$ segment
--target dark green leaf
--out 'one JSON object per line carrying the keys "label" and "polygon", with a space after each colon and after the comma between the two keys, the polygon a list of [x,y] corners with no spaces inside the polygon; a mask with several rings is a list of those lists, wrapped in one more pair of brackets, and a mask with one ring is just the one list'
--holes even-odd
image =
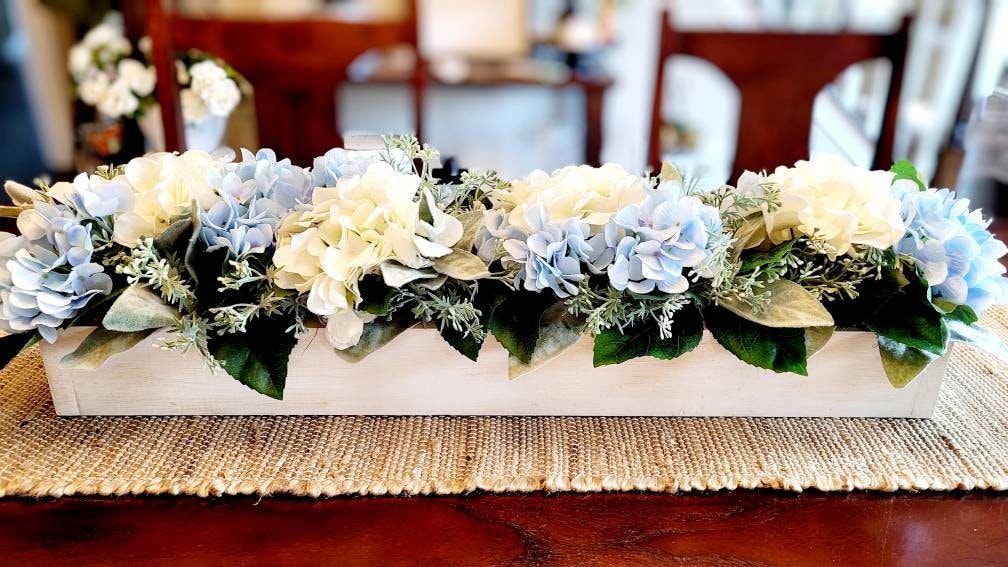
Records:
{"label": "dark green leaf", "polygon": [[675,313],[673,321],[672,336],[662,339],[656,323],[650,320],[625,329],[621,332],[615,328],[605,329],[595,337],[593,363],[595,367],[612,364],[618,364],[637,357],[648,356],[664,360],[670,360],[691,351],[699,345],[703,331],[703,322],[699,308],[690,303]]}
{"label": "dark green leaf", "polygon": [[[510,354],[526,364],[530,363],[538,338],[542,317],[546,310],[558,300],[550,293],[538,293],[525,291],[511,292],[506,290],[486,300],[490,313],[487,328]],[[486,308],[480,305],[481,310]]]}
{"label": "dark green leaf", "polygon": [[791,250],[796,242],[793,240],[781,244],[766,252],[760,252],[746,253],[741,260],[740,273],[748,273],[755,269],[770,265],[778,265]]}
{"label": "dark green leaf", "polygon": [[290,322],[263,319],[254,321],[248,325],[247,332],[243,334],[214,335],[210,337],[209,344],[211,353],[221,364],[227,373],[243,384],[256,391],[276,399],[282,399],[286,380],[289,356],[297,341],[292,335],[278,330],[287,328]]}
{"label": "dark green leaf", "polygon": [[920,191],[925,191],[927,188],[917,171],[914,165],[909,160],[903,159],[894,163],[890,169],[891,172],[895,173],[894,181],[901,180],[909,180],[915,183],[918,187]]}
{"label": "dark green leaf", "polygon": [[584,320],[568,313],[566,305],[558,302],[547,309],[542,318],[536,343],[530,361],[526,363],[522,362],[513,356],[508,356],[508,374],[510,379],[514,379],[531,372],[557,358],[581,339],[581,332],[584,326]]}
{"label": "dark green leaf", "polygon": [[857,287],[858,296],[854,299],[837,300],[825,302],[824,305],[833,317],[836,325],[841,328],[863,328],[869,318],[879,310],[882,305],[900,291],[908,282],[900,270],[892,268],[884,268],[879,279],[867,279]]}
{"label": "dark green leaf", "polygon": [[160,253],[169,253],[178,252],[181,245],[188,247],[191,235],[193,234],[193,223],[191,218],[186,218],[175,221],[170,225],[159,235],[154,238],[154,246]]}
{"label": "dark green leaf", "polygon": [[756,324],[719,307],[709,307],[703,314],[708,328],[718,343],[746,363],[778,372],[790,372],[807,376],[807,361],[805,329],[771,328]]}
{"label": "dark green leaf", "polygon": [[915,273],[908,273],[908,283],[865,320],[867,327],[878,335],[915,348],[938,355],[944,354],[948,338],[948,328],[941,314],[931,302],[928,296],[926,283]]}
{"label": "dark green leaf", "polygon": [[372,275],[368,275],[361,280],[359,285],[362,301],[358,308],[360,310],[374,315],[381,316],[387,315],[390,309],[391,301],[395,293],[395,289],[385,284],[380,276]]}
{"label": "dark green leaf", "polygon": [[457,331],[449,326],[438,330],[443,339],[456,350],[471,360],[476,361],[480,352],[483,342],[482,340],[476,340],[471,334],[464,336],[461,332]]}
{"label": "dark green leaf", "polygon": [[36,332],[21,332],[23,333],[10,334],[0,337],[0,369],[4,368],[12,360],[23,350],[37,343],[42,337]]}

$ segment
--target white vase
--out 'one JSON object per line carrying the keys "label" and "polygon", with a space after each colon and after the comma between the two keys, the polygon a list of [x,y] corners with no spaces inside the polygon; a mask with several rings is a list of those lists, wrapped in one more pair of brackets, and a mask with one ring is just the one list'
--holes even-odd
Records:
{"label": "white vase", "polygon": [[[219,148],[227,126],[228,117],[210,114],[203,121],[185,124],[185,144],[187,149],[211,152]],[[163,124],[159,106],[155,104],[144,112],[142,116],[137,120],[138,125],[145,138],[146,151],[151,152],[165,151]]]}

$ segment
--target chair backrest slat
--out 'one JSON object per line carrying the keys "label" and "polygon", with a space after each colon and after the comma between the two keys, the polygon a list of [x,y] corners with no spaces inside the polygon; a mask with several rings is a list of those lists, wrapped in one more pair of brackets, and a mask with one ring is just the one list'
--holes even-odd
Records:
{"label": "chair backrest slat", "polygon": [[888,58],[892,64],[892,72],[880,136],[876,148],[873,167],[886,169],[891,163],[898,102],[909,35],[909,20],[905,20],[899,30],[891,34],[840,33],[784,33],[676,31],[664,12],[661,24],[661,38],[652,111],[648,163],[657,170],[661,160],[660,135],[666,60],[673,55],[690,55],[706,60],[720,69],[738,87],[741,103],[737,145],[732,170],[732,180],[745,170],[757,171],[791,163],[807,157],[813,105],[818,92],[852,64],[873,58]]}
{"label": "chair backrest slat", "polygon": [[412,83],[417,136],[421,133],[423,90],[426,85],[424,64],[417,51],[416,2],[412,2],[407,20],[394,22],[351,22],[323,19],[299,20],[226,20],[189,18],[166,8],[167,0],[147,0],[148,33],[152,39],[152,55],[158,74],[158,97],[164,122],[166,147],[169,151],[182,150],[184,137],[178,95],[179,87],[175,75],[174,54],[193,48],[222,59],[244,76],[254,87],[260,146],[272,148],[301,165],[310,165],[311,158],[342,143],[336,109],[338,88],[346,79],[347,69],[359,56],[372,49],[410,44],[417,53],[417,64]]}

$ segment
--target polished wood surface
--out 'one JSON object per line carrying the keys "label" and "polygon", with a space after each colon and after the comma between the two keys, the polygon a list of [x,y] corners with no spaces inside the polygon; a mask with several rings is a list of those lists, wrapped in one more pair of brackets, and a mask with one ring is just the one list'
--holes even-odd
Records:
{"label": "polished wood surface", "polygon": [[762,171],[807,158],[813,106],[817,93],[853,63],[875,58],[888,58],[893,66],[881,131],[874,158],[874,169],[888,169],[891,164],[898,104],[909,35],[909,20],[905,20],[899,30],[891,34],[835,33],[792,33],[681,31],[674,28],[667,13],[663,13],[651,122],[648,163],[657,171],[661,161],[660,135],[666,60],[673,55],[691,55],[716,65],[738,88],[741,102],[737,144],[731,180],[745,170]]}
{"label": "polished wood surface", "polygon": [[[166,148],[170,151],[182,149],[184,135],[173,54],[182,50],[196,49],[221,58],[245,77],[254,86],[260,147],[270,147],[299,165],[310,166],[312,158],[343,144],[336,107],[337,88],[346,80],[347,69],[355,59],[369,50],[400,45],[418,46],[415,1],[406,20],[394,22],[351,22],[328,19],[302,20],[221,20],[184,17],[170,8],[168,0],[146,0],[146,17],[158,79],[157,97],[162,111]],[[417,135],[422,138],[422,112],[426,78],[424,60],[418,56],[411,78]]]}
{"label": "polished wood surface", "polygon": [[910,495],[791,493],[741,491],[710,494],[477,495],[468,497],[360,498],[321,500],[230,498],[215,500],[180,498],[61,499],[52,501],[0,500],[0,557],[5,564],[74,565],[114,564],[143,565],[321,565],[442,565],[982,565],[1008,562],[1008,499],[990,493]]}

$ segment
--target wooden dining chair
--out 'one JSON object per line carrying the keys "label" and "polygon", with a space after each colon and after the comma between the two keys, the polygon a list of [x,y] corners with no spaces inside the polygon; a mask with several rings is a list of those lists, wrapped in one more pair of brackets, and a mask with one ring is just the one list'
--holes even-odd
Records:
{"label": "wooden dining chair", "polygon": [[339,87],[346,79],[347,69],[356,58],[369,50],[403,44],[412,46],[418,58],[411,82],[417,136],[421,138],[426,69],[417,47],[417,13],[415,0],[410,2],[409,16],[404,20],[395,22],[352,22],[329,19],[293,20],[223,20],[186,17],[170,7],[171,0],[146,0],[147,31],[152,41],[152,57],[157,73],[157,98],[161,108],[167,151],[184,150],[184,133],[174,61],[175,52],[197,49],[221,58],[245,77],[253,86],[259,134],[259,146],[271,148],[299,165],[310,165],[312,158],[343,144],[337,109]]}
{"label": "wooden dining chair", "polygon": [[875,58],[888,58],[893,65],[880,135],[876,144],[873,168],[887,168],[891,165],[898,104],[908,42],[910,19],[905,19],[897,32],[887,34],[845,33],[791,33],[680,31],[674,29],[667,12],[662,15],[660,43],[649,142],[648,163],[656,171],[660,170],[661,159],[660,136],[666,59],[674,55],[691,55],[708,61],[723,71],[739,90],[741,103],[737,143],[731,179],[736,179],[741,172],[767,170],[808,157],[813,104],[819,91],[853,63]]}

